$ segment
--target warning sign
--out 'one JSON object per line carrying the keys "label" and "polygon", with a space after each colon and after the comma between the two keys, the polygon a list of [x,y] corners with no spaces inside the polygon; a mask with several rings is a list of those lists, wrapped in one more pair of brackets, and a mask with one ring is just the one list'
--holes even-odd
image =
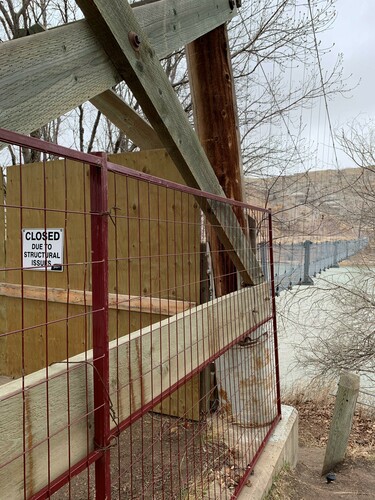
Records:
{"label": "warning sign", "polygon": [[23,268],[26,269],[44,271],[42,270],[55,271],[63,271],[63,255],[64,231],[61,227],[57,229],[22,229],[23,255]]}

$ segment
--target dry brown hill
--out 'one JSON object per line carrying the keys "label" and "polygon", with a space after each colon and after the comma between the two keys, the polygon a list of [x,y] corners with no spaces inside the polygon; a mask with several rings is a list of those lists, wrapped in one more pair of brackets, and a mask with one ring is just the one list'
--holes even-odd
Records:
{"label": "dry brown hill", "polygon": [[286,176],[272,176],[264,178],[247,177],[245,181],[248,202],[255,205],[271,208],[274,214],[275,237],[284,241],[302,241],[308,238],[314,241],[346,239],[353,239],[359,236],[372,236],[374,221],[372,214],[375,204],[375,175],[373,171],[357,168],[339,170],[328,170],[314,171]]}

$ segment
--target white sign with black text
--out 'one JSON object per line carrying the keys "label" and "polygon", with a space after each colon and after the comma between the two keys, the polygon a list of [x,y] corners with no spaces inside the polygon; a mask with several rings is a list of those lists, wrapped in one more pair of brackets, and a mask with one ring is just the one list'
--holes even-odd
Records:
{"label": "white sign with black text", "polygon": [[61,228],[49,228],[43,229],[22,229],[23,257],[23,268],[29,270],[36,270],[41,271],[45,270],[52,271],[63,271],[63,260],[64,230]]}

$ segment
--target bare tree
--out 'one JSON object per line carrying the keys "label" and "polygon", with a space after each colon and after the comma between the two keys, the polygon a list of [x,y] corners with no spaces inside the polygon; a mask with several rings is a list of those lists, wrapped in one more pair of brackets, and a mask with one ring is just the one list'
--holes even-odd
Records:
{"label": "bare tree", "polygon": [[[309,369],[312,374],[330,378],[337,377],[342,370],[350,370],[366,375],[371,381],[375,382],[375,279],[375,273],[368,268],[353,268],[346,276],[346,283],[335,281],[320,279],[320,289],[313,291],[317,293],[310,298],[304,297],[303,301],[314,304],[310,308],[326,318],[324,326],[317,328],[315,323],[308,324],[304,311],[299,313],[297,323],[304,326],[304,333],[297,346],[297,359],[304,369]],[[301,306],[303,311],[307,308]]]}
{"label": "bare tree", "polygon": [[306,125],[303,120],[302,110],[312,108],[324,94],[329,98],[347,91],[347,82],[343,79],[342,62],[340,56],[334,66],[326,71],[322,81],[319,75],[316,48],[320,59],[332,48],[323,46],[318,39],[321,33],[329,29],[334,22],[336,15],[334,1],[314,0],[308,2],[300,0],[264,0],[245,3],[240,10],[240,15],[231,30],[233,66],[236,80],[245,174],[252,174],[260,171],[264,175],[276,175],[281,172],[288,173],[297,167],[301,168],[307,162],[312,151],[304,136]]}
{"label": "bare tree", "polygon": [[346,183],[349,194],[345,208],[346,217],[351,218],[357,221],[359,235],[366,235],[372,240],[374,239],[375,219],[375,215],[374,211],[375,205],[375,123],[370,119],[358,120],[358,118],[337,134],[337,140],[342,149],[355,165],[357,166],[355,179],[345,179],[345,169],[343,172],[343,177]]}
{"label": "bare tree", "polygon": [[[354,258],[350,268],[342,278],[333,281],[320,279],[320,286],[323,290],[308,298],[308,302],[312,304],[311,308],[327,318],[322,329],[311,328],[305,322],[304,335],[298,349],[298,360],[306,366],[310,367],[314,373],[326,376],[336,376],[343,370],[351,370],[367,376],[371,381],[375,382],[375,256],[374,248],[375,212],[375,164],[374,123],[368,121],[356,121],[339,133],[338,138],[343,150],[358,167],[341,173],[345,184],[345,205],[342,209],[343,217],[352,221],[358,229],[358,237],[368,237],[370,243],[365,250]],[[302,311],[296,321],[301,324],[306,320]],[[319,295],[320,299],[315,298]]]}

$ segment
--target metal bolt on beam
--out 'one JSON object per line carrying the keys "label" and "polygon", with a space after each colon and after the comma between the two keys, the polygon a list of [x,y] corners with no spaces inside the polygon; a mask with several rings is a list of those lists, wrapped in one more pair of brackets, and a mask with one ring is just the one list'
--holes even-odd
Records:
{"label": "metal bolt on beam", "polygon": [[134,50],[138,51],[141,44],[141,40],[138,34],[134,32],[130,31],[128,35],[129,40]]}

